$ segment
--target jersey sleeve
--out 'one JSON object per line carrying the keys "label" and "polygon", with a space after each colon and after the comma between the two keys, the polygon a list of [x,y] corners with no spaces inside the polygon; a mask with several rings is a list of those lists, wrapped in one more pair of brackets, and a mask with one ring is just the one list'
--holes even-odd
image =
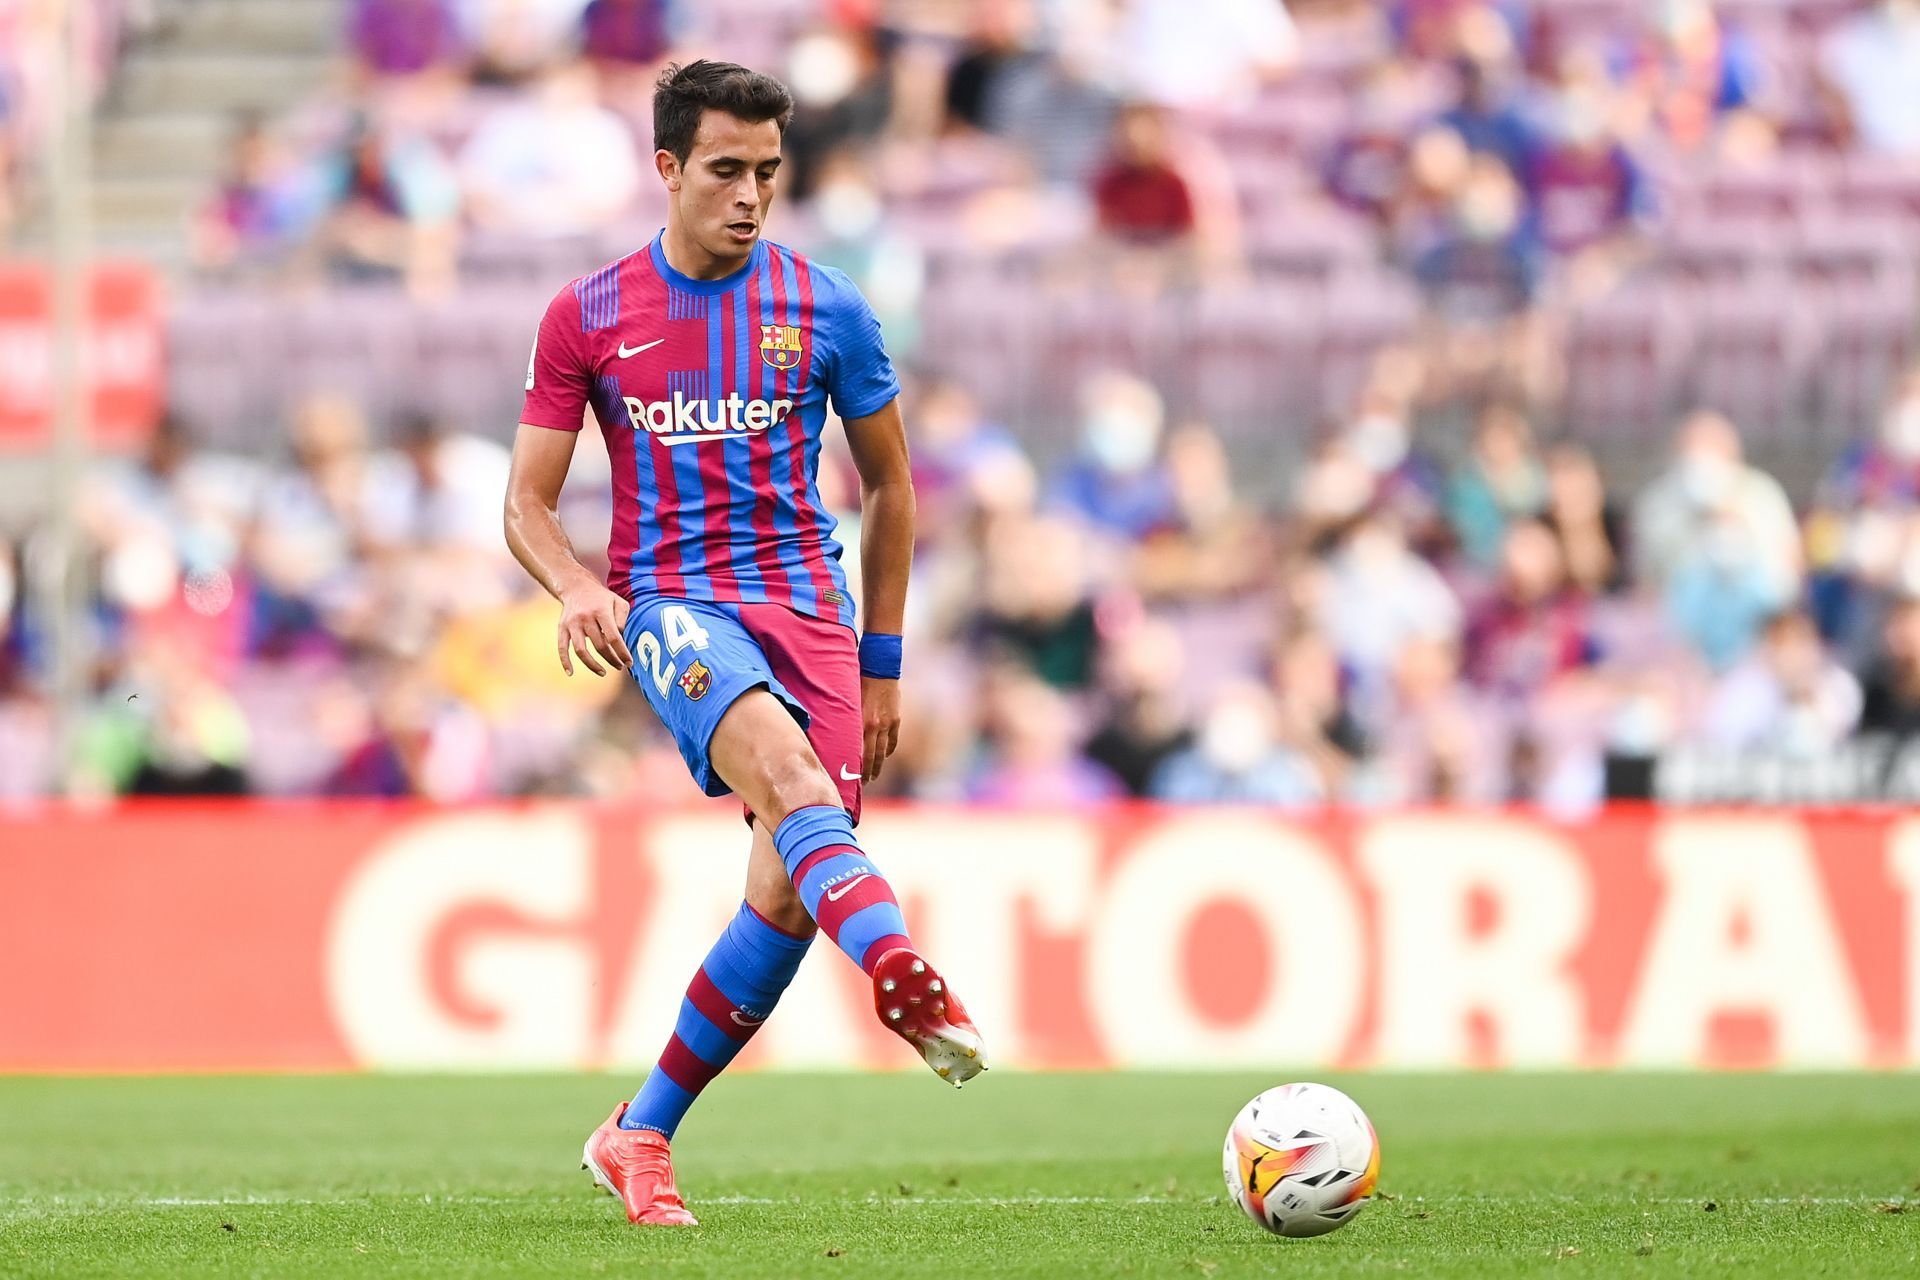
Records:
{"label": "jersey sleeve", "polygon": [[529,359],[521,421],[532,425],[559,430],[577,431],[582,428],[592,380],[581,322],[580,303],[571,284],[554,297],[541,320]]}
{"label": "jersey sleeve", "polygon": [[827,388],[835,411],[842,419],[860,418],[878,411],[899,395],[899,383],[891,361],[884,348],[879,321],[863,295],[842,272],[822,272],[831,282],[828,340]]}

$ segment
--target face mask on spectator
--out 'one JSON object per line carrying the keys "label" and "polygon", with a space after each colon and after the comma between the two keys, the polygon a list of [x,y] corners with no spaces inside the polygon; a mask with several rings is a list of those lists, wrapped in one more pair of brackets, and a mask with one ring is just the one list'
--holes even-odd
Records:
{"label": "face mask on spectator", "polygon": [[1920,460],[1920,399],[1908,399],[1894,406],[1888,415],[1883,429],[1882,438],[1888,450],[1896,457],[1906,461]]}
{"label": "face mask on spectator", "polygon": [[1374,472],[1381,473],[1393,470],[1405,457],[1410,447],[1406,423],[1394,415],[1382,413],[1369,413],[1355,420],[1348,430],[1346,443],[1355,456]]}
{"label": "face mask on spectator", "polygon": [[1157,428],[1151,419],[1124,406],[1110,405],[1094,408],[1082,429],[1088,453],[1103,470],[1118,474],[1134,473],[1142,469],[1151,461],[1157,441]]}
{"label": "face mask on spectator", "polygon": [[1214,710],[1203,725],[1200,747],[1209,761],[1224,771],[1236,773],[1245,771],[1257,763],[1269,747],[1270,741],[1264,718],[1257,708],[1239,704],[1228,704]]}
{"label": "face mask on spectator", "polygon": [[1517,207],[1509,192],[1497,184],[1481,181],[1470,185],[1461,195],[1458,205],[1458,217],[1462,231],[1469,239],[1482,242],[1497,240],[1509,234],[1517,223]]}
{"label": "face mask on spectator", "polygon": [[1618,707],[1613,717],[1609,733],[1609,744],[1616,753],[1631,756],[1649,756],[1658,752],[1668,741],[1671,727],[1668,715],[1659,700],[1648,693],[1632,695]]}
{"label": "face mask on spectator", "polygon": [[1599,140],[1605,131],[1606,119],[1603,105],[1589,93],[1568,94],[1563,103],[1560,119],[1560,133],[1564,141],[1575,146],[1587,146]]}
{"label": "face mask on spectator", "polygon": [[1682,460],[1679,467],[1679,479],[1682,492],[1695,507],[1706,509],[1717,507],[1730,493],[1736,478],[1733,466],[1723,459],[1712,457],[1690,457]]}
{"label": "face mask on spectator", "polygon": [[1901,560],[1897,577],[1897,592],[1901,597],[1912,598],[1920,597],[1920,548],[1908,552]]}
{"label": "face mask on spectator", "polygon": [[882,205],[872,189],[859,182],[837,181],[820,190],[814,197],[814,208],[824,228],[835,237],[844,240],[858,239],[872,230],[880,220]]}

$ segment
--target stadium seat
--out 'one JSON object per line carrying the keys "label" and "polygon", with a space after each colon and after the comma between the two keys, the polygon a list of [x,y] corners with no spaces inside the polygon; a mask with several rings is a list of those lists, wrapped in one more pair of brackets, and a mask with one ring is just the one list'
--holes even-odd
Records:
{"label": "stadium seat", "polygon": [[1793,294],[1776,284],[1760,283],[1746,290],[1705,295],[1692,300],[1693,344],[1687,388],[1689,402],[1721,411],[1738,423],[1751,443],[1782,443],[1802,422],[1811,398],[1810,378],[1817,340],[1816,319]]}
{"label": "stadium seat", "polygon": [[1566,392],[1564,414],[1573,433],[1586,437],[1635,440],[1653,448],[1678,405],[1681,381],[1691,346],[1691,332],[1674,305],[1678,289],[1661,285],[1656,279],[1635,280],[1612,294],[1578,308],[1569,315],[1566,340]]}

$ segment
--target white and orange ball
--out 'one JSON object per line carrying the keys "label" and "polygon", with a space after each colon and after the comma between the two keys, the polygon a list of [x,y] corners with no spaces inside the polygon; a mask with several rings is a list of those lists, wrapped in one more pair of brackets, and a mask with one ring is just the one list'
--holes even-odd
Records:
{"label": "white and orange ball", "polygon": [[1372,1124],[1359,1106],[1339,1090],[1315,1083],[1291,1083],[1267,1090],[1250,1101],[1235,1118],[1224,1143],[1223,1166],[1229,1198],[1260,1226],[1286,1237],[1319,1236],[1351,1221],[1374,1194],[1380,1166],[1380,1149]]}

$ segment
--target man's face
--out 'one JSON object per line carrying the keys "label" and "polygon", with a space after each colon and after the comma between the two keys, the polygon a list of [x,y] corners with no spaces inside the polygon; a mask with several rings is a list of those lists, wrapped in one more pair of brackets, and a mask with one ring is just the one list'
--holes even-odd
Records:
{"label": "man's face", "polygon": [[656,152],[656,162],[682,226],[700,248],[719,259],[745,258],[760,235],[775,191],[775,176],[781,161],[781,132],[773,119],[752,124],[719,110],[704,111],[689,155],[683,166],[668,150]]}

